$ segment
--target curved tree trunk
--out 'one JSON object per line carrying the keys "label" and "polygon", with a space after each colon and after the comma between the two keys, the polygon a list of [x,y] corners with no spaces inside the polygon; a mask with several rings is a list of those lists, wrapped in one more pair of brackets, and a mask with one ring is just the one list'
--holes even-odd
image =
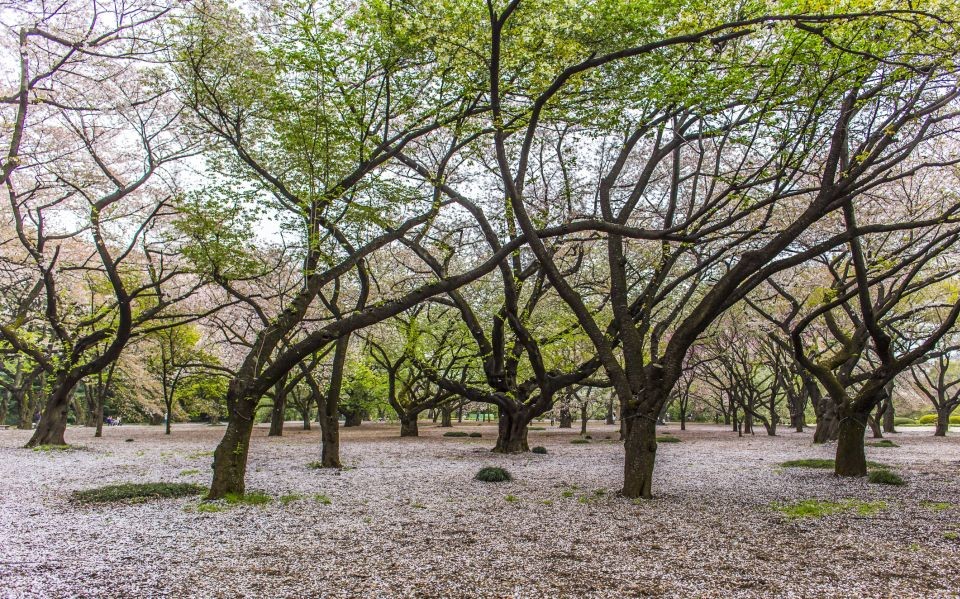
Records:
{"label": "curved tree trunk", "polygon": [[321,431],[321,466],[325,468],[341,468],[339,448],[339,400],[343,379],[343,371],[349,346],[349,335],[338,338],[334,352],[329,389],[321,410],[322,415],[320,419]]}
{"label": "curved tree trunk", "polygon": [[250,438],[252,431],[254,413],[260,396],[254,397],[240,389],[232,387],[239,384],[235,378],[227,395],[227,405],[235,408],[229,410],[231,415],[223,437],[214,452],[213,477],[207,499],[221,499],[230,494],[244,495],[245,489],[245,474]]}
{"label": "curved tree trunk", "polygon": [[66,445],[65,435],[71,392],[77,381],[66,375],[60,375],[57,380],[53,391],[49,397],[36,429],[25,447],[33,447],[43,445]]}

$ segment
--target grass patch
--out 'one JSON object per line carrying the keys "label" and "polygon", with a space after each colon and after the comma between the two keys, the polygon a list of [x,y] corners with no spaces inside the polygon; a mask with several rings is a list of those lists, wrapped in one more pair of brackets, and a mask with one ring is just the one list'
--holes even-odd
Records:
{"label": "grass patch", "polygon": [[573,439],[569,442],[572,444],[589,444],[591,440],[584,438],[575,438],[577,439]]}
{"label": "grass patch", "polygon": [[291,503],[301,500],[304,496],[300,494],[294,493],[289,493],[283,495],[279,497],[280,502],[284,505],[288,505]]}
{"label": "grass patch", "polygon": [[208,502],[206,503],[201,503],[196,507],[196,511],[202,513],[214,513],[223,511],[223,507],[215,503]]}
{"label": "grass patch", "polygon": [[152,499],[184,497],[203,493],[207,489],[199,485],[187,483],[126,483],[73,492],[73,498],[82,503],[131,502],[139,502]]}
{"label": "grass patch", "polygon": [[937,512],[944,511],[955,507],[952,503],[946,502],[940,502],[926,501],[927,500],[919,502],[921,506],[932,511]]}
{"label": "grass patch", "polygon": [[862,516],[868,516],[873,515],[886,508],[887,504],[881,501],[871,502],[866,502],[855,500],[848,500],[841,502],[837,502],[809,499],[796,502],[783,504],[779,503],[772,504],[773,509],[783,514],[790,519],[813,518],[819,518],[836,514],[854,512]]}
{"label": "grass patch", "polygon": [[885,439],[875,442],[869,442],[865,445],[871,447],[886,448],[898,448],[901,446],[896,443],[890,440]]}
{"label": "grass patch", "polygon": [[444,433],[442,437],[454,437],[458,438],[463,437],[467,437],[469,436],[467,432],[459,431],[450,431]]}
{"label": "grass patch", "polygon": [[214,451],[201,451],[195,452],[187,455],[187,459],[198,459],[206,457],[211,457],[214,455]]}
{"label": "grass patch", "polygon": [[76,449],[72,446],[68,445],[58,445],[47,444],[43,445],[38,445],[31,448],[35,452],[41,452],[45,453],[56,452],[63,452],[70,451]]}
{"label": "grass patch", "polygon": [[507,494],[504,499],[509,503],[514,503],[519,501],[519,497],[512,495]]}
{"label": "grass patch", "polygon": [[512,480],[512,477],[508,471],[499,467],[482,467],[475,476],[475,480],[486,482],[503,482]]}
{"label": "grass patch", "polygon": [[898,474],[889,470],[883,469],[878,469],[869,472],[868,479],[870,483],[901,486],[906,484],[905,480]]}
{"label": "grass patch", "polygon": [[548,452],[546,448],[542,446],[536,446],[531,449],[532,454],[533,453],[538,454],[547,454]]}
{"label": "grass patch", "polygon": [[781,463],[780,466],[784,468],[806,468],[833,469],[835,466],[835,461],[832,459],[824,459],[817,458],[813,459],[806,459],[792,460]]}
{"label": "grass patch", "polygon": [[562,491],[561,496],[565,498],[569,498],[573,497],[575,493],[574,492],[573,490],[566,490]]}
{"label": "grass patch", "polygon": [[327,495],[318,493],[318,494],[313,495],[313,500],[324,505],[328,505],[332,504],[332,501]]}
{"label": "grass patch", "polygon": [[955,541],[960,539],[960,533],[952,531],[948,531],[943,533],[943,538],[946,540]]}
{"label": "grass patch", "polygon": [[[812,458],[806,459],[792,460],[779,464],[780,467],[787,468],[804,468],[827,469],[835,469],[835,459]],[[867,461],[868,468],[883,469],[887,469],[886,465],[877,462]]]}
{"label": "grass patch", "polygon": [[200,474],[200,470],[196,469],[187,469],[180,472],[179,475],[183,477],[196,475]]}
{"label": "grass patch", "polygon": [[228,493],[224,498],[225,502],[230,505],[247,505],[262,506],[268,504],[272,501],[272,497],[267,493],[259,491],[250,491],[252,492],[242,494],[236,493]]}
{"label": "grass patch", "polygon": [[482,434],[478,432],[473,432],[468,434],[468,436],[472,438],[481,438],[482,436]]}
{"label": "grass patch", "polygon": [[656,437],[657,443],[679,443],[682,441],[679,438],[671,435],[664,435]]}

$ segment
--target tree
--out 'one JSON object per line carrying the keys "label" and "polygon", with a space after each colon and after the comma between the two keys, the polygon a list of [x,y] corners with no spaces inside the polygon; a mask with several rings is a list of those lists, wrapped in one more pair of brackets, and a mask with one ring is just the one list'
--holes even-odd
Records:
{"label": "tree", "polygon": [[951,364],[956,348],[952,347],[940,347],[922,363],[914,365],[909,369],[917,389],[928,399],[935,409],[937,416],[934,436],[945,436],[949,429],[950,417],[953,411],[960,407],[960,377],[956,377],[956,363]]}

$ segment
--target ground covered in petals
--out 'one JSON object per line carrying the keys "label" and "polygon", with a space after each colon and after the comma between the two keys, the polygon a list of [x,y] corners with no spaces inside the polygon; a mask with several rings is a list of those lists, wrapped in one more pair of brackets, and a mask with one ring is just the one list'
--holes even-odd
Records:
{"label": "ground covered in petals", "polygon": [[[460,425],[456,430],[484,433],[481,438],[444,438],[442,429],[421,423],[421,437],[400,439],[394,425],[368,424],[342,432],[343,471],[309,468],[318,455],[318,435],[289,422],[283,438],[267,438],[265,429],[256,429],[248,469],[248,491],[259,491],[259,501],[202,503],[199,496],[89,504],[76,500],[73,492],[112,484],[150,482],[207,483],[212,455],[223,427],[178,424],[167,438],[160,427],[126,426],[106,429],[104,439],[93,439],[91,429],[70,428],[67,439],[77,445],[69,451],[21,449],[30,432],[0,430],[0,597],[640,597],[952,597],[960,592],[960,435],[934,439],[928,430],[913,429],[891,436],[900,447],[867,447],[868,458],[903,476],[905,487],[835,479],[829,469],[781,467],[788,460],[832,457],[834,446],[812,446],[809,432],[739,438],[721,427],[695,425],[681,432],[675,424],[662,429],[681,441],[659,444],[654,501],[635,501],[618,497],[623,455],[614,426],[591,426],[589,443],[572,444],[576,431],[530,431],[530,446],[543,445],[548,453],[507,456],[491,454],[496,427]],[[483,466],[500,466],[512,474],[510,482],[486,483],[473,479]]]}

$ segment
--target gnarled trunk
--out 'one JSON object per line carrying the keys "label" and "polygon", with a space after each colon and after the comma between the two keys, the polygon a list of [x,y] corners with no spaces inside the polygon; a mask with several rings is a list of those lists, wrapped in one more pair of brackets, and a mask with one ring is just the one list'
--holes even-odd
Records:
{"label": "gnarled trunk", "polygon": [[78,381],[64,373],[57,377],[53,391],[49,397],[36,429],[25,447],[33,447],[43,445],[66,445],[65,436],[65,431],[67,423],[67,417],[71,396],[71,392]]}
{"label": "gnarled trunk", "polygon": [[839,476],[849,476],[853,477],[866,476],[867,468],[864,446],[864,436],[869,412],[855,412],[850,410],[839,420],[838,433],[838,442],[835,460],[835,474]]}
{"label": "gnarled trunk", "polygon": [[498,453],[521,453],[529,451],[527,439],[527,426],[534,416],[521,412],[510,413],[505,408],[500,408],[500,414],[498,426],[498,435],[496,445],[492,451]]}
{"label": "gnarled trunk", "polygon": [[417,413],[412,415],[400,415],[400,437],[418,437],[418,417]]}

